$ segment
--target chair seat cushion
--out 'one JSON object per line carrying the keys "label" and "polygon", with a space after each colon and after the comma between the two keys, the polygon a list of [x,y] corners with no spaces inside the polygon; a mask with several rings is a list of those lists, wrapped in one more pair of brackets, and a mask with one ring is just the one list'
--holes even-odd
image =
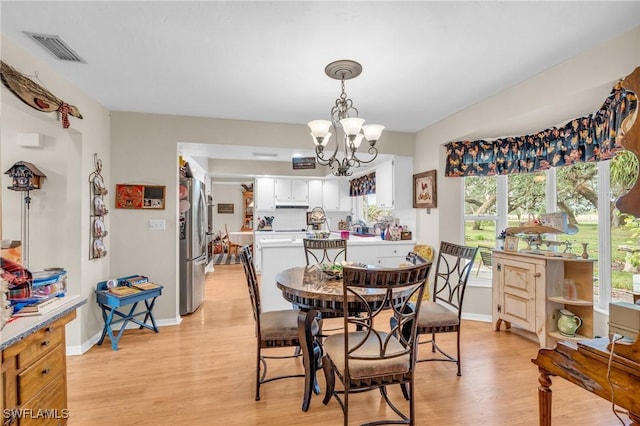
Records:
{"label": "chair seat cushion", "polygon": [[[299,310],[289,309],[290,310],[268,311],[260,314],[260,323],[262,340],[293,340],[298,338],[298,316]],[[319,329],[317,320],[314,320],[312,327],[312,335],[316,335]]]}
{"label": "chair seat cushion", "polygon": [[[349,371],[352,378],[358,379],[367,377],[371,377],[404,374],[408,373],[410,368],[410,358],[408,353],[394,358],[364,360],[354,359],[349,360]],[[344,376],[345,365],[344,346],[344,333],[339,333],[326,337],[324,344],[325,353],[330,357],[340,374]],[[375,335],[371,334],[363,345],[352,354],[352,356],[363,356],[380,357],[380,345],[379,341]],[[386,356],[401,352],[405,349],[395,337],[391,335],[386,351]],[[364,331],[350,332],[349,343],[354,346],[365,338],[366,332]],[[387,333],[380,333],[381,339],[387,339]]]}
{"label": "chair seat cushion", "polygon": [[449,309],[438,303],[431,301],[423,301],[420,306],[420,310],[418,314],[418,328],[441,327],[447,327],[459,325],[458,313]]}

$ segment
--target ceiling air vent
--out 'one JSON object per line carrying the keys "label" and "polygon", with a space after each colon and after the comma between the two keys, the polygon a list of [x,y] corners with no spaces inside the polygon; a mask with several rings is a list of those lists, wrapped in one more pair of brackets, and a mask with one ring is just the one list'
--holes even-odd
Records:
{"label": "ceiling air vent", "polygon": [[27,36],[31,38],[57,58],[57,59],[65,61],[83,63],[87,62],[83,59],[64,42],[60,36],[54,35],[41,34],[26,32],[24,32]]}

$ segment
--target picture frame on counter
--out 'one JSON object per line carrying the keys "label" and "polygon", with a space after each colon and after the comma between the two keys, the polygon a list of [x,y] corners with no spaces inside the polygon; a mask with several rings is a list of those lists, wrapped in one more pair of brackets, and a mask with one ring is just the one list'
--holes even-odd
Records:
{"label": "picture frame on counter", "polygon": [[504,242],[504,251],[513,252],[518,252],[519,238],[514,236],[506,236]]}
{"label": "picture frame on counter", "polygon": [[421,173],[415,174],[413,176],[413,208],[426,208],[428,209],[437,207],[437,187],[436,170],[432,170]]}

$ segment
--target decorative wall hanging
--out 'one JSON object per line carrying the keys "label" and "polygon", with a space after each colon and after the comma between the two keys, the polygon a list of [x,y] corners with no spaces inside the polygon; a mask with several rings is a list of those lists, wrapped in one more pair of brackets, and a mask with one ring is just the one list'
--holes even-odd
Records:
{"label": "decorative wall hanging", "polygon": [[[570,165],[582,162],[595,162],[611,159],[617,151],[623,149],[622,141],[625,133],[629,131],[637,115],[639,67],[623,82],[617,83],[599,110],[590,115],[574,119],[561,128],[554,127],[534,134],[497,139],[493,141],[480,140],[451,142],[446,145],[447,153],[445,176],[451,177],[474,176],[486,176],[502,174],[538,172],[549,168]],[[638,139],[637,125],[634,136],[626,139]],[[640,142],[636,142],[636,154],[640,149]]]}
{"label": "decorative wall hanging", "polygon": [[76,106],[67,103],[57,97],[27,76],[21,73],[7,64],[1,61],[0,74],[3,82],[7,88],[25,103],[35,109],[45,112],[59,112],[61,119],[63,128],[67,128],[70,126],[68,114],[81,119],[83,118]]}
{"label": "decorative wall hanging", "polygon": [[353,179],[349,181],[350,185],[350,196],[352,197],[376,193],[376,178],[375,171],[366,175]]}
{"label": "decorative wall hanging", "polygon": [[19,161],[4,173],[10,176],[12,180],[12,185],[7,188],[14,191],[24,192],[24,197],[22,198],[21,213],[21,234],[22,254],[21,263],[24,268],[28,268],[29,260],[29,221],[31,197],[30,196],[30,191],[36,189],[40,189],[46,176],[33,164],[29,162]]}
{"label": "decorative wall hanging", "polygon": [[91,211],[90,218],[90,233],[89,260],[107,256],[107,251],[103,240],[108,233],[105,225],[104,216],[109,213],[106,204],[105,197],[108,192],[103,178],[101,174],[102,164],[101,160],[94,153],[94,162],[95,170],[89,175]]}
{"label": "decorative wall hanging", "polygon": [[127,209],[165,209],[165,186],[153,185],[142,185],[116,184],[116,196],[115,207]]}
{"label": "decorative wall hanging", "polygon": [[227,204],[221,203],[220,202],[217,206],[217,213],[220,214],[233,214],[234,212],[234,204],[232,203]]}
{"label": "decorative wall hanging", "polygon": [[[640,163],[640,125],[637,119],[638,112],[636,108],[633,114],[630,114],[622,120],[620,136],[621,140],[621,145],[627,150],[633,153]],[[640,218],[640,176],[632,188],[625,194],[621,195],[616,201],[616,206],[620,212],[626,213]],[[640,93],[640,67],[637,67],[634,72],[625,78],[621,83],[622,88],[630,92],[634,92],[636,95]]]}
{"label": "decorative wall hanging", "polygon": [[429,171],[413,175],[413,208],[437,208],[437,189],[436,170]]}

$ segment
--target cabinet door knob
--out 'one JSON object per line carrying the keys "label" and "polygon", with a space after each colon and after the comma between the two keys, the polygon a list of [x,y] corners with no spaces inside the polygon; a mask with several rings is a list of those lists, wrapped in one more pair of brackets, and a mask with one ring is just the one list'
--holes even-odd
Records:
{"label": "cabinet door knob", "polygon": [[45,330],[46,332],[50,333],[54,331],[54,327],[50,326],[48,327],[46,327]]}
{"label": "cabinet door knob", "polygon": [[42,375],[48,375],[50,372],[51,371],[50,368],[44,368],[46,369],[42,370]]}
{"label": "cabinet door knob", "polygon": [[539,272],[537,272],[532,275],[535,277],[541,277],[542,274]]}
{"label": "cabinet door knob", "polygon": [[50,343],[50,341],[46,340],[42,342],[41,345],[43,347],[48,347]]}

